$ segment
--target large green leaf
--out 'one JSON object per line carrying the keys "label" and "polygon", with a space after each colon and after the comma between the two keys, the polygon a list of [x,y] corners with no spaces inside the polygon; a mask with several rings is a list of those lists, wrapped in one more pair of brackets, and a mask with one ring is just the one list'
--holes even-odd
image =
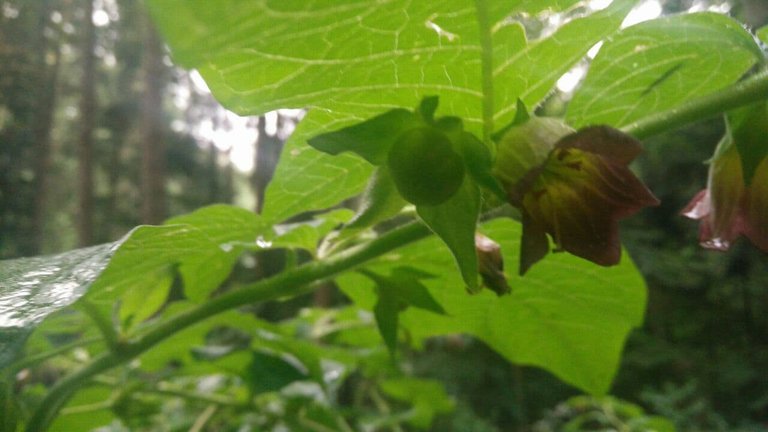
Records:
{"label": "large green leaf", "polygon": [[104,270],[114,252],[128,237],[118,242],[76,250],[57,255],[0,261],[0,368],[4,367],[13,360],[22,347],[29,333],[47,316],[73,303],[85,293],[89,286]]}
{"label": "large green leaf", "polygon": [[566,119],[574,128],[590,124],[608,124],[618,128],[648,115],[672,108],[691,98],[713,92],[737,80],[764,56],[753,37],[736,21],[724,15],[712,13],[697,13],[671,16],[641,23],[623,30],[612,37],[604,44],[590,67],[589,74],[570,102]]}
{"label": "large green leaf", "polygon": [[349,153],[343,153],[335,156],[318,151],[308,145],[305,141],[318,133],[327,132],[361,121],[379,112],[359,116],[351,115],[346,117],[319,110],[313,110],[306,115],[286,143],[281,155],[273,179],[266,190],[265,207],[262,215],[266,222],[277,223],[289,217],[311,209],[322,209],[330,207],[363,190],[374,168],[365,160]]}
{"label": "large green leaf", "polygon": [[0,262],[0,367],[4,367],[16,356],[30,332],[47,316],[73,303],[84,295],[90,300],[110,307],[115,300],[122,297],[121,318],[127,323],[134,324],[152,315],[164,302],[173,279],[178,274],[183,282],[185,295],[193,301],[201,301],[227,277],[242,248],[238,243],[254,241],[262,228],[255,215],[249,211],[229,206],[212,206],[169,220],[170,225],[138,227],[118,242],[76,250],[54,256],[27,258]]}
{"label": "large green leaf", "polygon": [[[254,242],[262,227],[252,212],[232,206],[218,205],[204,208],[190,214],[171,219],[164,226],[145,226],[137,228],[126,243],[119,249],[102,275],[89,291],[88,298],[98,302],[103,301],[109,303],[131,291],[143,291],[163,288],[168,282],[169,272],[178,271],[183,283],[185,296],[194,301],[202,301],[227,277],[241,250],[240,242]],[[125,316],[137,313],[146,316],[146,309],[158,308],[160,303],[150,304],[135,303],[133,309],[120,312]]]}
{"label": "large green leaf", "polygon": [[[438,315],[410,308],[400,314],[400,325],[406,328],[415,341],[433,335],[461,332],[475,335],[512,362],[538,366],[548,370],[567,382],[591,393],[602,394],[606,393],[617,369],[624,342],[630,330],[642,323],[646,296],[644,282],[629,258],[625,256],[620,265],[608,268],[601,267],[567,254],[553,254],[522,277],[517,276],[517,267],[511,264],[506,272],[513,293],[499,298],[488,289],[471,296],[466,294],[459,276],[452,266],[445,247],[433,238],[421,242],[388,255],[369,267],[380,273],[405,263],[439,277],[422,281],[445,310],[447,315]],[[517,263],[521,226],[512,220],[498,220],[483,226],[483,232],[501,244],[506,264]],[[370,282],[355,273],[338,278],[341,288],[360,305],[370,309],[376,301]]]}
{"label": "large green leaf", "polygon": [[[294,107],[312,108],[287,144],[267,194],[264,218],[273,223],[303,211],[326,208],[362,191],[372,168],[358,158],[347,154],[334,157],[322,154],[306,146],[307,138],[362,121],[393,108],[414,106],[426,95],[440,95],[441,113],[461,117],[470,131],[479,132],[481,123],[482,91],[479,32],[473,3],[460,0],[417,2],[395,0],[373,3],[358,0],[292,1],[204,0],[151,0],[147,3],[177,62],[199,70],[219,101],[239,114],[255,114],[279,108]],[[617,0],[608,8],[590,16],[574,19],[547,38],[528,44],[522,26],[506,21],[507,15],[533,13],[546,9],[559,10],[574,5],[573,0],[489,2],[493,29],[495,69],[496,119],[499,123],[512,119],[518,97],[533,107],[547,95],[558,78],[572,66],[594,44],[615,30],[635,0]]]}

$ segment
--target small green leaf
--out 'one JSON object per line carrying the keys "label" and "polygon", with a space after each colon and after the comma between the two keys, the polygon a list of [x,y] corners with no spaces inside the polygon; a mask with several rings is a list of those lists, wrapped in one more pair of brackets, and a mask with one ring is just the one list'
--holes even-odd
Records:
{"label": "small green leaf", "polygon": [[119,313],[120,321],[123,325],[123,328],[130,328],[135,324],[140,323],[153,315],[160,309],[167,299],[177,273],[176,266],[171,265],[159,268],[155,271],[144,275],[145,276],[144,283],[129,290],[122,296]]}
{"label": "small green leaf", "polygon": [[434,115],[439,103],[439,96],[428,96],[424,97],[418,107],[418,113],[426,123],[430,124],[434,122]]}
{"label": "small green leaf", "polygon": [[278,391],[289,384],[296,381],[306,379],[307,375],[296,365],[284,358],[277,356],[256,351],[251,355],[251,362],[246,373],[247,382],[253,394],[256,395],[268,392]]}
{"label": "small green leaf", "polygon": [[409,378],[388,379],[383,381],[379,384],[383,392],[394,399],[412,404],[413,408],[408,422],[417,428],[424,429],[429,428],[434,418],[438,414],[451,412],[456,404],[448,395],[442,383],[436,380]]}
{"label": "small green leaf", "polygon": [[[406,131],[418,126],[422,123],[412,112],[404,109],[394,109],[360,123],[332,132],[318,135],[308,140],[309,145],[321,151],[334,155],[347,151],[356,153],[374,165],[380,165],[386,160],[387,154],[399,135]],[[436,98],[433,98],[436,106]]]}
{"label": "small green leaf", "polygon": [[433,312],[439,314],[445,314],[445,310],[436,302],[427,289],[419,280],[433,278],[434,276],[409,267],[398,267],[392,270],[390,276],[383,276],[367,271],[361,272],[376,283],[380,295],[384,294],[396,297],[403,306],[411,306]]}
{"label": "small green leaf", "polygon": [[391,292],[386,290],[380,290],[377,301],[373,309],[378,329],[391,355],[394,356],[397,346],[398,318],[403,305],[399,298]]}
{"label": "small green leaf", "polygon": [[334,229],[349,220],[353,215],[353,211],[346,209],[337,209],[314,217],[309,221],[297,223],[277,225],[273,227],[276,236],[268,240],[272,242],[272,248],[297,248],[306,250],[313,254],[315,253],[321,239]]}
{"label": "small green leaf", "polygon": [[399,267],[394,269],[388,277],[364,270],[360,272],[374,282],[378,299],[373,309],[379,331],[391,354],[395,354],[397,343],[398,319],[399,313],[408,306],[412,306],[439,314],[445,314],[444,310],[434,299],[424,285],[420,283],[418,279],[431,278],[432,276],[418,270],[406,267]]}
{"label": "small green leaf", "polygon": [[469,292],[476,292],[480,289],[477,260],[474,242],[474,235],[480,209],[480,194],[476,185],[469,177],[465,177],[463,184],[453,197],[438,206],[417,206],[417,212],[421,218],[429,227],[448,247],[451,251]]}
{"label": "small green leaf", "polygon": [[768,102],[759,102],[727,113],[727,120],[730,133],[740,155],[744,185],[750,185],[758,167],[764,158],[768,157]]}
{"label": "small green leaf", "polygon": [[567,122],[577,128],[591,124],[606,124],[616,127],[624,126],[640,118],[661,111],[671,109],[689,99],[716,91],[738,80],[763,56],[753,37],[740,23],[725,15],[708,12],[676,15],[644,22],[622,30],[605,43],[591,65],[587,77],[575,94],[569,105],[566,117]]}

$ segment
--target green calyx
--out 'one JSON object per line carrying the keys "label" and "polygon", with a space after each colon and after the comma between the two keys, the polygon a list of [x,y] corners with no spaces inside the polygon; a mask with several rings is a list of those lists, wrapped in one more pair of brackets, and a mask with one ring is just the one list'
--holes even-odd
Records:
{"label": "green calyx", "polygon": [[542,165],[557,142],[563,137],[575,131],[559,119],[544,117],[531,117],[521,124],[510,127],[499,140],[496,157],[492,170],[493,175],[500,181],[506,190],[512,189],[532,170]]}

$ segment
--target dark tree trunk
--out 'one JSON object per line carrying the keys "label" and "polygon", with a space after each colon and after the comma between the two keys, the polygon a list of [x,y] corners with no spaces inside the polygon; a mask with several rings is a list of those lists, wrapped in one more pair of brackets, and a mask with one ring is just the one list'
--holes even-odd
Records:
{"label": "dark tree trunk", "polygon": [[81,51],[83,72],[81,82],[80,119],[80,133],[78,143],[78,158],[79,162],[78,175],[78,211],[77,224],[78,242],[80,246],[86,246],[93,243],[94,182],[93,177],[93,134],[95,126],[96,102],[95,86],[96,82],[95,63],[96,59],[94,53],[96,38],[95,26],[93,22],[93,0],[84,0],[84,7],[82,43]]}
{"label": "dark tree trunk", "polygon": [[37,120],[33,125],[33,131],[35,152],[34,177],[34,204],[32,226],[32,254],[38,254],[42,253],[45,229],[46,207],[49,186],[48,181],[48,175],[51,165],[51,132],[53,125],[53,117],[56,100],[56,89],[60,65],[60,49],[58,45],[53,46],[53,63],[48,65],[47,58],[50,42],[45,35],[48,27],[50,12],[50,0],[42,1],[38,13],[38,34],[35,43],[38,54],[37,63],[42,81],[37,98]]}
{"label": "dark tree trunk", "polygon": [[156,31],[151,21],[147,18],[145,24],[144,50],[142,68],[143,94],[142,98],[140,123],[141,131],[141,149],[142,153],[141,166],[142,201],[142,222],[148,224],[160,224],[166,216],[165,169],[166,165],[165,154],[165,146],[163,140],[163,122],[162,97],[164,77],[163,49]]}
{"label": "dark tree trunk", "polygon": [[742,19],[744,19],[745,23],[754,28],[762,27],[768,23],[768,3],[764,0],[742,0],[744,10],[742,14]]}
{"label": "dark tree trunk", "polygon": [[[258,129],[258,137],[256,143],[254,170],[251,178],[256,197],[256,210],[258,214],[263,210],[265,193],[266,188],[274,173],[279,156],[282,149],[283,143],[278,137],[267,134],[265,117],[261,116],[258,120],[257,131]],[[278,115],[278,131],[280,127],[280,118]]]}

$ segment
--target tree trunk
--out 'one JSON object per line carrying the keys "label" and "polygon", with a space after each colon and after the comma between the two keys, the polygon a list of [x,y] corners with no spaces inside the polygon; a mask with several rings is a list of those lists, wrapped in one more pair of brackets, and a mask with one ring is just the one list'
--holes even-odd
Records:
{"label": "tree trunk", "polygon": [[83,72],[81,81],[80,122],[80,132],[78,144],[78,200],[79,198],[77,225],[78,241],[80,246],[87,246],[93,243],[94,182],[93,177],[93,134],[95,126],[96,102],[95,86],[96,80],[94,51],[96,42],[95,26],[93,22],[93,0],[84,0],[84,8],[82,44],[81,48]]}
{"label": "tree trunk", "polygon": [[145,20],[145,28],[144,49],[142,67],[144,85],[143,90],[140,121],[142,161],[141,166],[142,200],[142,222],[148,224],[160,224],[166,216],[165,169],[165,146],[163,140],[162,96],[164,67],[163,62],[163,49],[155,28],[147,16]]}
{"label": "tree trunk", "polygon": [[754,28],[757,28],[768,24],[768,4],[766,4],[765,0],[744,0],[744,9],[743,18],[746,24]]}
{"label": "tree trunk", "polygon": [[38,39],[36,43],[38,54],[37,62],[43,82],[37,100],[38,121],[34,125],[35,155],[34,210],[32,228],[32,252],[37,255],[42,253],[45,234],[45,223],[47,212],[47,201],[49,185],[48,176],[51,166],[51,133],[53,125],[53,116],[56,103],[56,90],[60,68],[61,52],[59,45],[53,46],[53,63],[48,66],[47,57],[49,50],[49,39],[45,36],[50,14],[50,0],[46,0],[41,3],[38,18]]}
{"label": "tree trunk", "polygon": [[[265,193],[266,188],[274,173],[279,156],[282,149],[283,143],[278,137],[267,134],[266,129],[266,121],[264,116],[260,116],[257,123],[258,137],[256,143],[254,170],[252,175],[251,180],[256,196],[256,210],[258,214],[263,210]],[[278,114],[278,131],[280,127],[280,118]]]}

